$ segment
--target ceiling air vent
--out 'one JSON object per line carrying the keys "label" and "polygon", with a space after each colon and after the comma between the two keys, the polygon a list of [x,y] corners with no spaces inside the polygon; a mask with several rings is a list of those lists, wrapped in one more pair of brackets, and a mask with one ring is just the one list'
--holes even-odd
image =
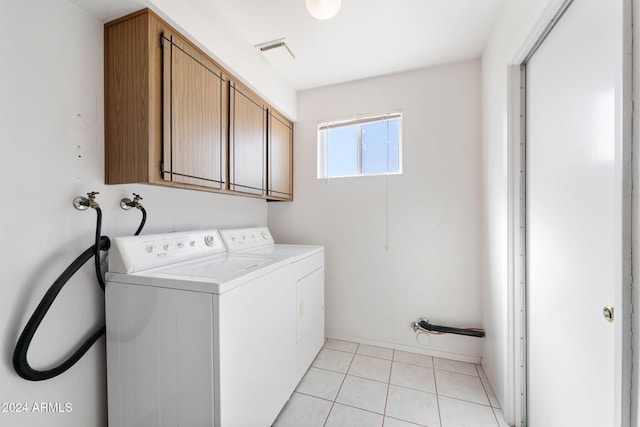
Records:
{"label": "ceiling air vent", "polygon": [[289,47],[286,43],[284,38],[276,40],[256,45],[255,47],[271,62],[274,62],[278,63],[287,62],[295,58],[295,56]]}

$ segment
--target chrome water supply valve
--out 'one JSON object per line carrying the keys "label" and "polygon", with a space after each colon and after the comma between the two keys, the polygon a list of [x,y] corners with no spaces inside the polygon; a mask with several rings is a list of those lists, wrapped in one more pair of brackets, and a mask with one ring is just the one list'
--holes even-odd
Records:
{"label": "chrome water supply valve", "polygon": [[140,211],[142,215],[142,219],[140,225],[138,229],[134,235],[139,235],[143,228],[146,222],[147,214],[145,209],[139,201],[143,199],[139,194],[133,193],[134,199],[125,198],[121,199],[120,203],[120,207],[124,210],[129,210],[134,207]]}
{"label": "chrome water supply valve", "polygon": [[99,207],[98,203],[95,200],[95,196],[100,193],[92,191],[93,192],[87,193],[87,197],[80,196],[75,198],[73,202],[74,207],[79,210],[85,210],[89,208],[95,209]]}
{"label": "chrome water supply valve", "polygon": [[134,207],[138,209],[142,209],[143,205],[139,201],[143,199],[139,194],[133,193],[134,199],[132,200],[128,198],[123,198],[120,203],[120,207],[125,210],[128,210]]}

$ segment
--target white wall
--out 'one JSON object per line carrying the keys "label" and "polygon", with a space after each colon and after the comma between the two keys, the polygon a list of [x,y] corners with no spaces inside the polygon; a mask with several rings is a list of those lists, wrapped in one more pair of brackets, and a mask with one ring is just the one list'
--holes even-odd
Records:
{"label": "white wall", "polygon": [[[78,427],[107,426],[104,339],[100,340],[76,366],[57,378],[37,383],[25,381],[14,373],[11,358],[18,335],[48,287],[77,255],[92,244],[95,222],[94,211],[78,211],[71,206],[73,198],[93,190],[101,192],[97,199],[104,211],[103,235],[115,236],[134,233],[140,217],[138,211],[121,211],[118,201],[134,192],[141,194],[149,215],[145,233],[206,228],[258,225],[267,224],[266,202],[255,199],[141,185],[105,186],[103,176],[103,24],[64,0],[31,0],[24,2],[4,2],[0,21],[2,66],[0,70],[0,119],[3,153],[0,157],[0,236],[0,350],[0,402],[47,403],[72,403],[72,413],[0,413],[0,426],[51,426]],[[103,319],[103,295],[95,281],[90,263],[63,290],[35,337],[28,359],[35,368],[50,367],[68,354],[71,348]]]}
{"label": "white wall", "polygon": [[633,333],[632,340],[633,363],[632,390],[631,404],[632,408],[632,417],[631,426],[637,426],[640,422],[640,393],[638,389],[640,382],[640,293],[637,282],[640,275],[640,183],[639,179],[640,163],[640,112],[637,106],[640,95],[640,43],[636,42],[640,39],[640,0],[632,0],[633,18],[633,71],[633,98],[635,102],[633,121],[633,159],[632,170],[633,178],[632,207],[632,277],[634,278],[632,286],[632,303],[634,307],[633,311],[632,328]]}
{"label": "white wall", "polygon": [[[444,66],[370,79],[301,92],[298,98],[298,119],[294,131],[294,179],[295,201],[291,203],[272,203],[268,205],[269,224],[277,242],[315,243],[326,245],[326,334],[330,337],[346,339],[461,359],[479,361],[482,339],[448,335],[431,337],[428,346],[419,345],[409,324],[423,316],[428,316],[432,322],[454,326],[482,327],[480,227],[481,222],[480,147],[480,64],[478,59]],[[397,176],[349,178],[322,180],[316,178],[316,128],[318,120],[343,118],[354,114],[377,113],[403,108],[403,144],[404,174]],[[385,251],[387,184],[389,205],[388,210],[389,251]]]}

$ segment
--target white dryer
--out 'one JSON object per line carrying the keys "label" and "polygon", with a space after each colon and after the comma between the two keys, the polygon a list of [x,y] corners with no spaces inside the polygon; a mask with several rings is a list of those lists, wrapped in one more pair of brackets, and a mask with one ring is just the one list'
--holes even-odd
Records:
{"label": "white dryer", "polygon": [[265,259],[286,259],[290,264],[288,268],[296,284],[296,376],[302,377],[317,354],[324,341],[324,250],[323,246],[292,244],[276,244],[267,227],[258,227],[220,230],[220,234],[229,254],[238,257],[265,257]]}
{"label": "white dryer", "polygon": [[169,426],[188,425],[224,427],[270,426],[321,347],[324,339],[324,250],[319,246],[275,245],[267,228],[222,231],[230,242],[234,235],[243,240],[242,249],[228,251],[216,230],[211,230],[116,238],[110,252],[110,264],[106,288],[108,405],[110,426]]}

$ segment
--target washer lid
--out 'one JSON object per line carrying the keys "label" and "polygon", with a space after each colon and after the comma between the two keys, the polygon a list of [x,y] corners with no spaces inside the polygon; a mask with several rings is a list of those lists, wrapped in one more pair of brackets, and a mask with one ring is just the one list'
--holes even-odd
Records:
{"label": "washer lid", "polygon": [[287,263],[287,259],[271,257],[256,257],[222,254],[215,256],[191,260],[174,265],[169,265],[134,273],[125,274],[114,272],[107,273],[107,286],[117,283],[131,285],[151,286],[194,291],[216,294],[222,294],[245,284],[278,269]]}
{"label": "washer lid", "polygon": [[276,258],[266,257],[251,257],[245,256],[241,257],[224,255],[210,258],[163,267],[150,271],[149,275],[166,277],[171,276],[185,276],[180,279],[198,281],[213,281],[221,283],[268,265],[277,260]]}

